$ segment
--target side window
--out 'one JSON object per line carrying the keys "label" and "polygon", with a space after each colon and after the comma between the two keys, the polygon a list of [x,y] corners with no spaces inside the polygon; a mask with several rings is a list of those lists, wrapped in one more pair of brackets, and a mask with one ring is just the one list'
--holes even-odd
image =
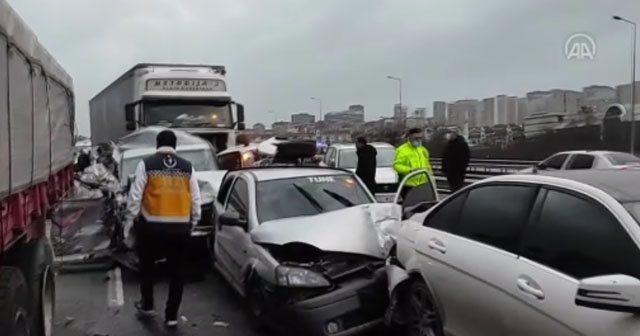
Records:
{"label": "side window", "polygon": [[516,251],[523,230],[528,220],[531,209],[537,194],[537,188],[532,186],[510,185],[490,185],[477,188],[470,191],[462,210],[460,221],[455,231],[456,234],[512,253]]}
{"label": "side window", "polygon": [[592,168],[595,159],[594,156],[590,155],[582,154],[578,154],[573,157],[573,158],[570,164],[567,169],[588,169]]}
{"label": "side window", "polygon": [[522,256],[575,278],[580,279],[594,276],[614,274],[624,274],[640,278],[640,264],[634,261],[640,259],[640,251],[619,222],[607,209],[594,201],[590,201],[567,193],[550,190],[545,199],[538,221],[526,230],[523,242]]}
{"label": "side window", "polygon": [[463,193],[454,196],[452,200],[446,200],[444,204],[436,209],[424,219],[423,226],[432,228],[447,232],[453,232],[454,229],[460,218],[460,211],[461,211],[468,193]]}
{"label": "side window", "polygon": [[246,181],[242,178],[237,178],[235,183],[233,185],[227,206],[227,210],[235,212],[242,216],[246,216],[248,212],[249,201],[248,192],[248,185]]}
{"label": "side window", "polygon": [[561,169],[563,164],[567,158],[569,154],[558,154],[550,157],[542,163],[547,167],[545,168],[556,169]]}

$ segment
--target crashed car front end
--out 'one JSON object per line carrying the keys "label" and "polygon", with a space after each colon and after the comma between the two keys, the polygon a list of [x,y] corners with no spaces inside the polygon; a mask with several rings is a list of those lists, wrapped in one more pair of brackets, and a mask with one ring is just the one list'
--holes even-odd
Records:
{"label": "crashed car front end", "polygon": [[389,301],[387,291],[387,277],[385,269],[385,259],[389,252],[392,242],[388,234],[384,232],[382,222],[391,220],[398,223],[396,219],[378,217],[372,208],[383,205],[366,205],[305,218],[286,220],[266,226],[252,235],[260,247],[274,262],[269,269],[263,268],[259,273],[264,279],[262,288],[271,324],[283,334],[300,335],[353,335],[382,326]]}

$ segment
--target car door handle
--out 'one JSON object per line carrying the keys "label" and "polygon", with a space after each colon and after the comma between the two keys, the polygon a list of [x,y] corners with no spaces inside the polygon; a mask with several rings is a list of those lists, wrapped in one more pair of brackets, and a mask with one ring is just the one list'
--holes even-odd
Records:
{"label": "car door handle", "polygon": [[446,254],[446,248],[442,242],[441,242],[437,240],[433,239],[429,241],[427,246],[431,249],[439,252],[444,254],[445,252]]}
{"label": "car door handle", "polygon": [[541,290],[537,284],[531,280],[524,278],[518,278],[517,281],[517,285],[520,290],[528,294],[532,295],[538,299],[541,300],[545,298],[545,293]]}

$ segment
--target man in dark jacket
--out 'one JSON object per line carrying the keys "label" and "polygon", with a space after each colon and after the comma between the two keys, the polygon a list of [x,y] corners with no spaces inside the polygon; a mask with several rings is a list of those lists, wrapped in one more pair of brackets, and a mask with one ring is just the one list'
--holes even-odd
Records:
{"label": "man in dark jacket", "polygon": [[376,159],[377,155],[377,151],[373,146],[369,145],[364,137],[358,137],[356,141],[357,154],[358,160],[356,170],[356,174],[365,184],[371,193],[375,194],[376,181],[375,180],[377,163]]}
{"label": "man in dark jacket", "polygon": [[460,189],[464,186],[465,175],[470,159],[470,149],[464,137],[455,133],[451,133],[446,136],[448,140],[443,154],[442,165],[442,170],[446,177],[452,193]]}

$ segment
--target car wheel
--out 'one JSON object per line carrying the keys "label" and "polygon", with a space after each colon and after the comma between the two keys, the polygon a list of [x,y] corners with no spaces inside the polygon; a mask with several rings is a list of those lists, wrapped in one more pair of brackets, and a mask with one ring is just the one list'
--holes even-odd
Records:
{"label": "car wheel", "polygon": [[252,317],[251,322],[254,329],[259,330],[265,329],[266,323],[265,315],[267,310],[266,307],[266,299],[262,285],[262,281],[256,276],[250,276],[247,282],[246,293],[247,304]]}
{"label": "car wheel", "polygon": [[415,281],[411,286],[407,298],[407,311],[408,315],[406,328],[408,336],[444,336],[442,322],[429,289],[425,283],[421,281]]}

